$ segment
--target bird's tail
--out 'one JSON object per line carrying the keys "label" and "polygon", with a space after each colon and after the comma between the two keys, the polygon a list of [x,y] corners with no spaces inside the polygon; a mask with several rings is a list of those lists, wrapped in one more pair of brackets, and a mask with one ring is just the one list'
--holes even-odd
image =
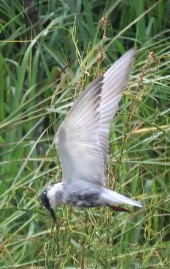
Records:
{"label": "bird's tail", "polygon": [[113,191],[108,189],[104,189],[104,190],[101,195],[101,197],[104,203],[109,206],[112,206],[116,204],[125,204],[132,205],[138,207],[142,207],[141,202],[133,200],[125,196]]}

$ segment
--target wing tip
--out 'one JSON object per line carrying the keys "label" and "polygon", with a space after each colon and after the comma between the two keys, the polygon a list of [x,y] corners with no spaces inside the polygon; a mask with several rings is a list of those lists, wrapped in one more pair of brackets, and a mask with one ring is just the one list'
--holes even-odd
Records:
{"label": "wing tip", "polygon": [[137,52],[137,48],[135,47],[133,47],[130,49],[121,56],[118,60],[122,58],[127,57],[132,60],[131,61],[132,64],[136,56]]}

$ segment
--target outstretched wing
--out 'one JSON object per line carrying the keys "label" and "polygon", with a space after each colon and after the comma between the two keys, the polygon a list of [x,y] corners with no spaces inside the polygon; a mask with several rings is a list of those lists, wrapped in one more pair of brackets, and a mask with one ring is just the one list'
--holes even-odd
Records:
{"label": "outstretched wing", "polygon": [[56,134],[54,140],[56,147],[59,153],[59,157],[62,165],[62,179],[66,184],[76,180],[82,180],[92,182],[96,184],[103,185],[105,181],[105,166],[107,161],[108,143],[108,138],[110,123],[117,110],[122,94],[123,89],[128,80],[131,71],[131,67],[136,53],[135,49],[131,49],[120,58],[102,75],[98,78],[89,86],[84,90],[75,103]]}

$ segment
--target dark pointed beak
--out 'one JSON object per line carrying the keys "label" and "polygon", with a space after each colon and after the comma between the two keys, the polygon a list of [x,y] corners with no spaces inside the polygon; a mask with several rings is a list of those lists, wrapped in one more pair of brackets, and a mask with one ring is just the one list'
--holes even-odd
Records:
{"label": "dark pointed beak", "polygon": [[57,223],[57,221],[54,210],[51,208],[49,209],[52,219],[53,217],[54,222]]}

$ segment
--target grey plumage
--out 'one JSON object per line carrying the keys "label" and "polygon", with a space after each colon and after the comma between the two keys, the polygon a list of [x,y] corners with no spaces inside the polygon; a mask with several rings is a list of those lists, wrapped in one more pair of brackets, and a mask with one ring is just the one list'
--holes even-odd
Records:
{"label": "grey plumage", "polygon": [[126,204],[141,207],[140,203],[115,192],[105,188],[104,184],[107,178],[106,173],[106,169],[108,149],[108,141],[109,129],[111,121],[117,111],[122,94],[123,89],[128,80],[136,52],[135,49],[131,49],[119,59],[102,75],[98,78],[89,86],[80,95],[57,132],[54,139],[55,144],[58,151],[62,167],[62,182],[51,185],[43,192],[43,197],[47,197],[45,206],[52,211],[56,205],[63,204],[69,204],[75,206],[87,207],[96,206],[103,206],[107,205],[112,207],[116,204]]}

